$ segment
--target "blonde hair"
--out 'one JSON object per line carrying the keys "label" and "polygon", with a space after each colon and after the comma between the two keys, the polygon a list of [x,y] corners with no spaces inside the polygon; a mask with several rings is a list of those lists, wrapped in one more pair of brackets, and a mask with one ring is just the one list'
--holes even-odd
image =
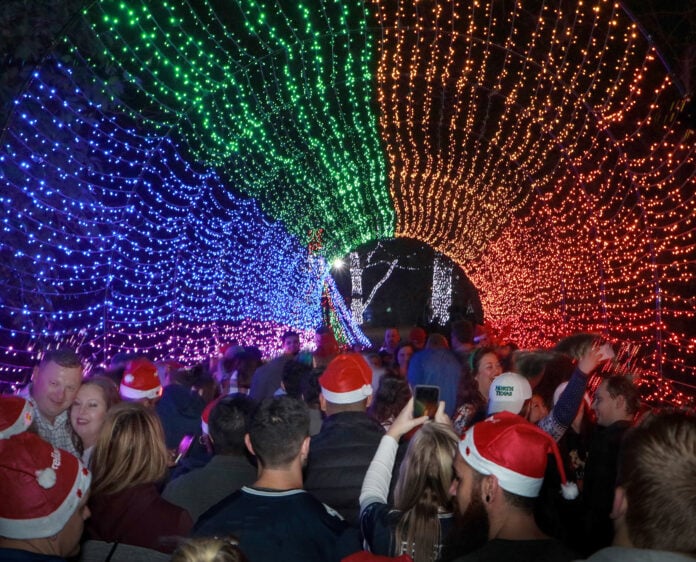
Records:
{"label": "blonde hair", "polygon": [[451,507],[449,490],[453,476],[453,460],[457,449],[458,437],[449,425],[430,423],[423,426],[411,440],[400,470],[394,493],[395,508],[403,512],[395,530],[396,555],[402,553],[402,544],[406,545],[406,553],[413,557],[414,562],[430,562],[439,558],[438,546],[441,541],[438,514],[441,508],[449,511]]}
{"label": "blonde hair", "polygon": [[139,403],[131,402],[121,402],[109,410],[95,447],[92,459],[92,495],[113,494],[140,484],[156,482],[165,477],[168,465],[168,453],[166,449],[163,430],[159,419],[155,413]]}
{"label": "blonde hair", "polygon": [[236,544],[236,541],[216,538],[195,538],[184,543],[172,554],[171,562],[245,562],[246,559]]}

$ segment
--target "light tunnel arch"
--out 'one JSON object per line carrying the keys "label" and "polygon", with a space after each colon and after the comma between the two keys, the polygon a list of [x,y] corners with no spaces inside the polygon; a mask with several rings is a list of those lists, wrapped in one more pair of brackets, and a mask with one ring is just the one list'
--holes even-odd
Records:
{"label": "light tunnel arch", "polygon": [[[5,207],[31,203],[3,232],[5,255],[20,262],[4,288],[2,329],[6,339],[73,337],[82,321],[108,352],[141,339],[143,348],[157,356],[173,345],[179,354],[201,356],[225,339],[292,326],[312,331],[326,276],[307,248],[322,228],[322,252],[328,259],[370,239],[393,236],[420,239],[452,258],[482,290],[487,316],[523,344],[542,345],[573,329],[595,329],[644,347],[643,367],[689,377],[694,368],[689,289],[693,279],[693,208],[694,154],[679,123],[667,122],[654,105],[667,105],[681,96],[655,51],[619,5],[602,0],[591,3],[510,3],[515,20],[489,24],[499,2],[437,2],[319,2],[317,12],[298,2],[236,2],[244,22],[226,27],[210,0],[166,3],[101,1],[88,6],[80,22],[113,51],[85,50],[85,36],[68,33],[55,54],[62,68],[42,67],[16,105],[3,139]],[[541,38],[529,55],[515,43],[526,29],[546,26],[559,28],[558,45],[550,40],[547,55],[560,49],[571,77],[574,41],[595,39],[598,50],[628,32],[638,54],[625,53],[620,74],[633,79],[625,107],[620,100],[565,87],[589,111],[579,117],[572,112],[529,103],[535,81],[523,82],[515,96],[501,95],[505,107],[537,129],[526,142],[504,144],[499,115],[489,114],[487,122],[466,108],[490,108],[495,85],[485,74],[496,50],[540,68]],[[470,56],[461,59],[464,71],[452,90],[475,97],[459,96],[464,121],[431,122],[432,114],[400,97],[399,84],[432,107],[441,102],[437,73],[455,76],[456,57],[479,47],[490,51],[482,65]],[[539,143],[580,124],[600,132],[585,136],[582,145],[560,153],[548,179],[521,148],[541,155]],[[513,193],[512,177],[500,172],[502,156],[484,159],[493,143],[531,178],[515,209],[493,209],[496,177]],[[480,238],[466,230],[474,220],[456,220],[459,209],[467,204],[491,208],[487,224],[502,216],[497,235]],[[438,154],[455,155],[455,146],[461,154],[453,172],[483,169],[489,182],[469,180],[480,192],[449,189],[463,175],[437,169]],[[205,153],[206,133],[238,132],[248,135],[249,151]],[[145,6],[163,36],[129,39],[128,11]],[[251,82],[259,67],[269,72],[267,82],[237,85],[245,106],[235,106],[224,85],[226,66]],[[429,59],[437,49],[418,41],[428,33],[457,36],[464,50]],[[52,188],[66,199],[64,218],[56,222],[68,243],[46,233],[61,206],[40,182],[58,178]],[[275,56],[303,62],[262,66],[263,42],[276,41]],[[15,359],[7,344],[4,364],[11,372],[30,363],[31,353]],[[50,118],[65,101],[74,114],[58,131]],[[275,108],[281,117],[262,119],[274,99],[271,86],[290,93]],[[420,83],[408,69],[414,59],[433,61]],[[331,103],[318,99],[326,67],[331,69]],[[284,164],[294,170],[284,177],[260,174],[269,155],[274,175]],[[451,152],[438,152],[422,140],[441,135]],[[602,151],[604,134],[619,138],[610,159]],[[66,265],[81,251],[91,252],[93,264]],[[111,261],[101,261],[100,237],[110,239]],[[223,115],[226,108],[246,107],[250,123],[238,123],[240,112]],[[81,207],[73,180],[81,180],[89,196]],[[220,120],[205,129],[206,107],[216,109]],[[201,71],[208,60],[224,61],[207,77]],[[281,192],[294,190],[300,203],[288,206]],[[25,181],[23,162],[35,173],[34,183]],[[99,66],[112,56],[119,72]],[[587,230],[574,231],[583,219],[596,222]],[[606,267],[597,268],[598,246],[604,252]],[[598,170],[586,169],[591,155],[597,155]],[[507,55],[489,67],[506,70]],[[562,82],[551,64],[549,84]],[[393,179],[415,176],[416,187]],[[201,32],[166,37],[176,29]],[[259,184],[246,186],[244,178],[259,176]],[[397,36],[405,38],[390,51],[390,39]],[[46,304],[30,298],[35,293],[46,295]],[[467,252],[467,240],[476,240],[476,251]],[[182,6],[192,15],[180,24]],[[298,163],[310,163],[317,170],[301,170]],[[217,46],[206,52],[196,41]],[[137,229],[146,222],[150,239]],[[308,315],[290,302],[315,310]],[[408,225],[407,215],[424,222]],[[134,204],[123,201],[129,188]],[[310,117],[327,122],[303,124]]]}
{"label": "light tunnel arch", "polygon": [[[639,185],[631,176],[640,176],[636,169],[636,165],[641,159],[641,153],[649,152],[648,148],[637,143],[633,146],[627,146],[626,139],[627,132],[626,127],[621,126],[621,122],[636,124],[639,118],[635,115],[628,119],[623,116],[609,95],[600,108],[600,119],[589,118],[598,130],[606,129],[608,133],[617,133],[606,135],[618,149],[612,157],[619,166],[609,165],[608,169],[610,180],[603,189],[597,189],[597,175],[593,176],[584,171],[585,181],[580,180],[580,185],[595,185],[593,190],[584,189],[585,193],[589,193],[600,200],[595,210],[606,209],[606,213],[602,218],[602,212],[597,213],[604,221],[594,219],[596,224],[592,225],[592,229],[603,236],[580,231],[571,245],[566,243],[564,251],[538,252],[532,258],[542,261],[555,254],[567,261],[571,250],[575,252],[586,247],[585,262],[595,262],[599,252],[606,252],[607,234],[611,239],[612,224],[606,220],[613,213],[617,213],[617,207],[621,209],[621,204],[611,200],[612,187],[616,186],[624,188],[618,191],[623,201],[629,201],[634,209],[633,214],[624,212],[624,216],[619,218],[626,222],[626,231],[622,233],[621,248],[614,247],[614,256],[607,252],[607,267],[601,267],[594,274],[588,269],[579,272],[581,275],[568,275],[568,279],[560,279],[559,270],[547,267],[545,271],[536,270],[523,263],[513,263],[510,259],[510,255],[524,255],[525,245],[519,241],[538,225],[529,219],[529,215],[536,215],[540,220],[552,218],[548,212],[544,212],[544,200],[548,206],[554,203],[556,207],[562,202],[554,201],[554,193],[546,187],[543,197],[537,198],[542,201],[541,206],[537,203],[526,209],[527,217],[515,217],[512,233],[501,238],[509,237],[506,245],[500,242],[501,237],[490,247],[497,252],[494,259],[484,256],[482,274],[478,276],[479,284],[493,289],[487,299],[489,305],[488,310],[499,323],[512,325],[522,340],[529,342],[536,337],[538,341],[548,342],[560,334],[552,328],[559,328],[561,332],[571,326],[578,327],[583,326],[587,329],[605,330],[612,334],[631,338],[630,329],[620,330],[627,325],[622,322],[620,308],[627,314],[622,319],[630,318],[628,325],[632,328],[641,325],[639,331],[652,333],[656,342],[662,341],[666,326],[662,312],[660,294],[665,286],[669,286],[674,280],[662,275],[665,267],[665,257],[672,251],[665,252],[664,240],[660,240],[662,227],[654,222],[654,216],[646,220],[646,209],[651,212],[651,199],[654,195],[654,185]],[[621,252],[630,253],[631,247],[638,249],[634,255],[647,254],[645,270],[637,276],[648,277],[641,280],[641,290],[635,284],[636,296],[641,302],[642,312],[628,303],[629,299],[624,295],[631,292],[620,286],[621,281],[630,281],[630,275],[635,275],[635,269],[622,279],[622,270],[630,269],[630,264],[625,262],[621,266],[620,259]],[[648,67],[653,66],[653,78],[660,72],[651,61],[656,61],[657,55],[652,46],[645,42],[641,61],[640,71],[631,72],[630,65],[622,71],[631,79],[642,79],[641,74],[650,74]],[[520,322],[524,317],[523,310],[516,311],[501,305],[506,299],[518,297],[528,297],[537,293],[543,294],[541,302],[533,303],[524,322]],[[567,295],[595,295],[600,288],[608,294],[608,298],[601,298],[599,302],[593,302],[589,299],[585,302],[568,303]],[[428,84],[412,79],[408,87],[403,88],[393,97],[399,100],[404,98],[404,92],[423,92]],[[417,237],[422,230],[428,230],[424,222],[411,227],[402,228],[397,225],[397,235],[410,234]],[[620,5],[605,2],[586,7],[589,12],[594,11],[599,12],[607,6],[616,10],[617,18],[625,17],[620,9]],[[566,309],[558,316],[539,314],[545,311],[538,304],[548,304],[556,302],[558,310]],[[423,72],[412,71],[413,61],[404,55],[398,60],[404,60],[409,67],[411,76],[421,77],[427,74],[428,64],[423,64],[421,68],[426,68]],[[640,96],[640,88],[631,88],[634,98],[628,97],[627,110],[634,110]],[[516,271],[519,277],[525,277],[534,281],[525,285],[524,280],[505,279],[506,269]],[[653,358],[653,366],[662,364],[664,357],[659,343]],[[431,238],[429,242],[445,253],[452,255],[457,252],[442,246],[448,242],[442,240],[440,245]],[[423,16],[415,27],[420,31],[430,31],[429,20]],[[651,107],[641,118],[645,125],[656,117],[649,115],[656,106],[645,104],[643,109]],[[410,41],[403,39],[403,53],[416,50],[416,40]],[[401,195],[403,199],[412,202],[425,190],[414,189],[406,196]],[[571,217],[575,214],[572,203],[568,203],[563,206],[563,215]],[[553,278],[558,279],[559,290],[553,291],[554,287],[542,285],[544,281]],[[693,173],[689,172],[679,181],[684,181],[684,185],[693,185]],[[665,84],[660,85],[658,78],[654,94],[657,98],[665,89]],[[402,171],[400,177],[419,177],[418,171]],[[407,35],[408,25],[404,24],[395,33],[400,35],[400,39]],[[689,149],[682,153],[682,163],[692,160]],[[589,278],[597,278],[597,281],[588,283],[578,278],[582,275]],[[429,212],[423,212],[420,216],[426,221],[434,215]],[[494,3],[476,3],[483,11]],[[541,327],[539,331],[534,337],[530,332],[530,327]],[[653,95],[650,85],[645,85],[643,89],[647,91],[648,98]],[[551,231],[551,238],[563,239],[559,235],[564,233]],[[626,171],[626,177],[621,178],[616,172],[618,168]],[[670,336],[674,344],[681,338],[672,332]],[[429,201],[423,200],[418,202],[424,209],[428,208]],[[505,267],[494,268],[496,261],[502,264],[507,257]],[[398,127],[390,122],[382,126],[386,129]],[[394,143],[396,152],[402,148],[396,139]],[[569,161],[577,160],[577,150],[575,155],[569,154]],[[528,243],[527,249],[536,250],[536,244]],[[565,179],[571,185],[573,178],[570,174]],[[539,243],[549,242],[542,239],[529,239]],[[636,204],[630,200],[647,200],[647,205],[640,201]],[[436,90],[439,85],[434,79],[432,89]],[[586,212],[586,217],[592,222],[592,213]],[[399,88],[396,80],[392,80],[395,90]],[[621,138],[622,144],[614,142],[616,137]],[[632,234],[636,229],[641,231],[639,236]],[[678,88],[670,85],[667,89],[672,88],[678,94]],[[410,158],[406,157],[400,161],[408,163]],[[473,260],[460,260],[467,261],[477,268]],[[630,155],[631,152],[636,152],[634,161]],[[512,3],[508,7],[521,5],[521,3]],[[665,146],[671,146],[673,141],[665,142]],[[638,31],[633,31],[632,36],[638,37]],[[431,4],[427,4],[424,11],[427,12]],[[669,139],[669,133],[664,130],[665,137]],[[445,26],[444,34],[449,33],[449,29]],[[408,152],[409,148],[407,145],[402,151]],[[570,233],[566,230],[565,237],[570,237]],[[578,97],[575,91],[571,90],[574,97]],[[549,11],[556,9],[552,4]],[[429,44],[430,49],[438,48]],[[608,91],[599,87],[600,92]],[[640,136],[641,130],[634,131]],[[396,73],[400,76],[409,73]],[[480,84],[481,80],[471,81]],[[564,188],[561,193],[570,191]],[[420,152],[428,154],[427,149]],[[689,211],[685,210],[684,219]],[[462,6],[468,3],[461,3],[457,6]],[[422,19],[426,19],[426,23],[421,23]],[[471,278],[476,279],[476,272]],[[472,107],[465,102],[464,106]],[[584,102],[585,108],[590,105]],[[612,174],[619,178],[611,178]],[[418,152],[419,147],[412,152]],[[412,158],[417,161],[417,155]],[[642,240],[645,236],[648,242]],[[682,359],[677,357],[677,363]],[[423,58],[428,59],[427,53]],[[680,149],[686,148],[681,144]],[[546,248],[553,249],[547,244]]]}

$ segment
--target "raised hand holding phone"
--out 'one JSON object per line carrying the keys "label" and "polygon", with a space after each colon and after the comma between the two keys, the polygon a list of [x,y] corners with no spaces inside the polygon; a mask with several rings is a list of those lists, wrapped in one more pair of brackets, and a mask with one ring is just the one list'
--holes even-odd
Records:
{"label": "raised hand holding phone", "polygon": [[399,441],[401,437],[416,427],[426,422],[430,418],[426,415],[417,417],[413,416],[414,401],[413,396],[394,420],[387,433],[391,437]]}
{"label": "raised hand holding phone", "polygon": [[418,417],[426,414],[430,419],[433,419],[437,411],[439,402],[439,392],[440,390],[438,386],[424,385],[415,385],[413,397],[414,399],[414,417]]}

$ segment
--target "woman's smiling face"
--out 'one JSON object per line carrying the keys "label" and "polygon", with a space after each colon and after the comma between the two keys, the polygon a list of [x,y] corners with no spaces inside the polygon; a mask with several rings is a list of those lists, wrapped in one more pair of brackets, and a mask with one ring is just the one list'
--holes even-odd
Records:
{"label": "woman's smiling face", "polygon": [[102,426],[107,412],[107,405],[101,388],[94,384],[83,384],[79,389],[72,405],[70,414],[72,426],[77,434],[82,440],[85,449],[92,446],[96,443],[97,437]]}
{"label": "woman's smiling face", "polygon": [[479,363],[478,370],[475,375],[475,378],[478,384],[480,393],[487,399],[490,387],[493,380],[502,373],[502,367],[497,355],[492,352],[484,355]]}

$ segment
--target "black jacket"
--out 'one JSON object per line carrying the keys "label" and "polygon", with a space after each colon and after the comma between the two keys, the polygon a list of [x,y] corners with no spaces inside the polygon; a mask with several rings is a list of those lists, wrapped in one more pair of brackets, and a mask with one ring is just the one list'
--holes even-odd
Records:
{"label": "black jacket", "polygon": [[362,412],[341,412],[328,417],[324,422],[320,432],[311,439],[309,455],[305,476],[304,488],[321,501],[336,510],[351,524],[358,525],[359,517],[359,496],[365,474],[384,433],[382,426]]}
{"label": "black jacket", "polygon": [[583,491],[584,525],[587,551],[582,554],[589,554],[610,545],[613,537],[613,525],[610,517],[613,501],[617,475],[619,450],[624,435],[631,426],[629,421],[618,421],[606,428],[597,428],[591,438],[585,468],[585,474]]}

